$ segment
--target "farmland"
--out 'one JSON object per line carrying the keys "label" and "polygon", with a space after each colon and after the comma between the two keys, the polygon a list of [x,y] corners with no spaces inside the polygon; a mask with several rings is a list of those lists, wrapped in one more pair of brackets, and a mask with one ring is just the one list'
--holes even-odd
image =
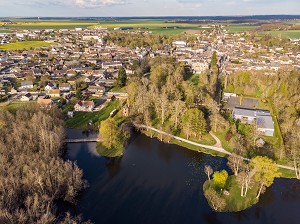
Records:
{"label": "farmland", "polygon": [[197,25],[188,24],[176,23],[168,23],[162,20],[123,20],[121,21],[105,22],[101,22],[98,24],[90,27],[90,28],[101,27],[111,29],[118,27],[131,27],[136,30],[140,30],[149,31],[153,33],[154,34],[169,34],[174,35],[179,34],[185,32],[189,30],[201,30],[201,28]]}
{"label": "farmland", "polygon": [[7,33],[10,30],[15,30],[28,29],[26,30],[35,29],[70,29],[79,28],[92,29],[98,27],[107,28],[111,30],[117,27],[131,27],[135,30],[140,30],[149,31],[155,34],[168,34],[175,35],[186,32],[202,30],[203,29],[196,24],[180,23],[167,22],[163,20],[147,19],[127,19],[129,20],[107,21],[71,21],[73,20],[63,21],[13,21],[14,23],[10,24],[6,24],[3,26],[6,30]]}
{"label": "farmland", "polygon": [[67,29],[82,28],[86,28],[91,26],[97,24],[97,22],[79,21],[45,21],[37,22],[39,21],[34,22],[20,21],[16,21],[15,23],[11,24],[7,24],[3,27],[6,27],[12,29]]}
{"label": "farmland", "polygon": [[240,24],[236,25],[228,25],[226,28],[231,32],[242,32],[254,30],[256,27],[257,29],[257,26],[249,24]]}
{"label": "farmland", "polygon": [[25,49],[27,50],[33,48],[39,48],[52,45],[49,43],[47,43],[43,41],[22,41],[24,42],[19,42],[6,44],[4,45],[0,45],[0,49],[3,50],[20,50]]}
{"label": "farmland", "polygon": [[300,38],[300,30],[288,30],[284,31],[271,31],[261,32],[258,34],[263,35],[270,34],[277,37],[294,38]]}

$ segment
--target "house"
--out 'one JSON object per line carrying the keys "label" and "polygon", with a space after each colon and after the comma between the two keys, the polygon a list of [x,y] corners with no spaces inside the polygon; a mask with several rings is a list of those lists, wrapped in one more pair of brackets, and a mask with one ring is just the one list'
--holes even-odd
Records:
{"label": "house", "polygon": [[74,106],[74,110],[77,111],[79,111],[92,112],[95,106],[94,102],[92,101],[80,101]]}
{"label": "house", "polygon": [[45,91],[49,91],[50,90],[58,88],[57,87],[56,83],[48,83],[45,87]]}
{"label": "house", "polygon": [[76,76],[76,71],[72,70],[68,70],[67,75],[69,77]]}
{"label": "house", "polygon": [[85,78],[85,82],[90,83],[90,82],[94,82],[95,81],[95,77],[93,76],[89,76]]}
{"label": "house", "polygon": [[103,86],[89,86],[88,89],[89,92],[95,95],[97,95],[102,96],[105,92],[105,87]]}
{"label": "house", "polygon": [[6,95],[7,94],[7,90],[3,89],[0,89],[0,95]]}
{"label": "house", "polygon": [[274,128],[274,124],[270,111],[266,110],[257,109],[253,109],[237,107],[233,109],[233,111],[232,115],[233,119],[239,119],[243,123],[256,125],[256,131],[261,134],[267,136],[273,136],[274,134],[275,129]]}
{"label": "house", "polygon": [[24,95],[20,98],[20,101],[29,101],[33,99],[32,95],[29,93],[28,93]]}
{"label": "house", "polygon": [[51,108],[53,106],[54,102],[50,99],[46,99],[38,98],[37,102],[40,106],[42,108]]}
{"label": "house", "polygon": [[18,92],[16,88],[12,87],[10,93],[13,94],[17,94]]}
{"label": "house", "polygon": [[32,89],[33,87],[33,82],[31,81],[23,81],[25,82],[21,82],[21,89]]}
{"label": "house", "polygon": [[53,89],[48,91],[48,95],[52,97],[60,97],[60,90],[58,89]]}
{"label": "house", "polygon": [[122,64],[122,62],[118,61],[112,61],[110,62],[103,62],[102,65],[102,69],[117,68],[124,66]]}
{"label": "house", "polygon": [[128,98],[128,94],[127,93],[119,92],[108,92],[107,94],[108,98],[112,98],[114,95],[114,99],[115,98],[119,100],[124,100]]}
{"label": "house", "polygon": [[173,41],[172,44],[173,46],[178,47],[186,47],[187,46],[187,42],[185,41]]}
{"label": "house", "polygon": [[71,90],[71,85],[68,83],[61,83],[59,86],[59,90],[65,92],[67,92]]}
{"label": "house", "polygon": [[250,109],[239,107],[235,107],[233,110],[232,115],[233,119],[237,120],[237,119],[241,120],[242,123],[253,124],[255,124],[256,120],[256,110],[254,109]]}

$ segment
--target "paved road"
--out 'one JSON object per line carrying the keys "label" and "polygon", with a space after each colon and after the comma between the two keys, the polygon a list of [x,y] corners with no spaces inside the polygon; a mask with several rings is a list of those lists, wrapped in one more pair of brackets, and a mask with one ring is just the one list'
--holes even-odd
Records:
{"label": "paved road", "polygon": [[[188,143],[192,145],[198,146],[204,148],[229,155],[232,154],[224,149],[225,148],[220,147],[221,143],[221,141],[212,133],[210,133],[212,136],[217,142],[214,146],[211,146],[197,143],[180,137],[176,136],[173,135],[157,129],[143,125],[138,124],[134,124],[137,128],[141,128],[149,130],[149,129],[158,133],[169,136],[177,140]],[[291,170],[295,171],[294,167],[286,166],[278,164],[275,164],[280,168]],[[251,160],[243,157],[244,160],[249,161]]]}

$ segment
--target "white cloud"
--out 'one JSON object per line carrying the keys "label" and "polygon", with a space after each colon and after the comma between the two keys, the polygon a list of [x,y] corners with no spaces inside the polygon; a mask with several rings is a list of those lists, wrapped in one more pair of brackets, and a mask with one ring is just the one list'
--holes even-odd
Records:
{"label": "white cloud", "polygon": [[34,7],[43,8],[41,7],[57,6],[66,6],[64,5],[66,4],[61,1],[56,0],[52,1],[40,1],[37,0],[33,1],[28,1],[16,2],[17,5],[27,6]]}
{"label": "white cloud", "polygon": [[129,3],[125,0],[72,0],[72,1],[75,7],[76,6],[82,8],[96,8],[108,6],[123,5],[127,4]]}

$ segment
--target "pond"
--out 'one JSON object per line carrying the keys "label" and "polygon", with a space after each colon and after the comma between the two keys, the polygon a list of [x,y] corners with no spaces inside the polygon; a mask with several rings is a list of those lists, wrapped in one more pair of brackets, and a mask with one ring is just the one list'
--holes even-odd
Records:
{"label": "pond", "polygon": [[[259,203],[245,211],[234,213],[216,213],[209,206],[203,194],[202,186],[207,178],[203,170],[205,165],[211,165],[214,170],[228,169],[226,165],[226,159],[192,151],[176,145],[167,144],[140,134],[131,143],[126,149],[123,158],[109,159],[99,156],[96,150],[96,143],[76,143],[68,144],[67,159],[77,162],[78,166],[83,170],[85,179],[89,182],[89,186],[78,199],[78,203],[75,209],[77,214],[82,214],[85,219],[97,223],[181,223],[281,223],[299,223],[300,217],[300,181],[293,179],[276,179],[274,183],[261,198]],[[80,130],[68,129],[68,138],[78,138],[83,137]],[[89,136],[94,138],[96,133]]]}

